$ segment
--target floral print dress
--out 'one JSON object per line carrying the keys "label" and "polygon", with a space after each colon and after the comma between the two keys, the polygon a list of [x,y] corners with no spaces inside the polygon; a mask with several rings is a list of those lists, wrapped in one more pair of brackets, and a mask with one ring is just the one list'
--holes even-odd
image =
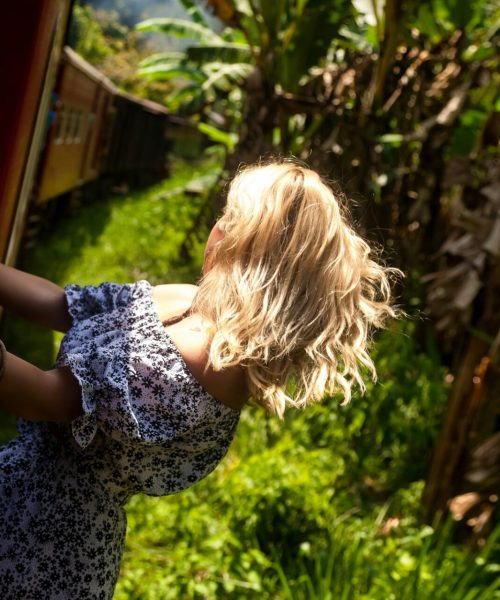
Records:
{"label": "floral print dress", "polygon": [[111,598],[118,575],[126,530],[124,503],[132,494],[166,495],[185,489],[211,472],[228,450],[239,418],[239,412],[222,404],[206,392],[192,375],[157,316],[152,298],[152,288],[147,281],[122,285],[107,283],[97,286],[67,286],[65,290],[73,325],[62,341],[56,365],[69,367],[81,385],[84,414],[67,426],[19,420],[19,437],[0,448],[0,599],[5,600],[78,600]]}

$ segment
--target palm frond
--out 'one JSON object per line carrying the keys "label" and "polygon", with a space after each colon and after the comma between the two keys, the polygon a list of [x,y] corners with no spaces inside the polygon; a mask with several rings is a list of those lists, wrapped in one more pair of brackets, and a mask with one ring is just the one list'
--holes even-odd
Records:
{"label": "palm frond", "polygon": [[223,43],[222,38],[208,27],[197,23],[185,20],[172,18],[152,18],[141,22],[136,25],[136,31],[161,33],[180,38],[187,38],[194,39],[202,43],[213,44]]}
{"label": "palm frond", "polygon": [[139,63],[139,68],[142,69],[158,65],[177,64],[181,64],[186,57],[185,53],[181,52],[167,52],[163,53],[157,53],[147,57]]}
{"label": "palm frond", "polygon": [[242,63],[248,62],[251,57],[250,49],[247,45],[239,44],[224,43],[223,45],[200,45],[187,48],[186,53],[188,60],[199,63],[204,63],[218,61],[229,64]]}
{"label": "palm frond", "polygon": [[206,80],[206,76],[201,71],[182,65],[177,65],[167,66],[160,64],[153,66],[139,69],[139,74],[151,80],[167,80],[175,78],[185,78],[200,83],[204,82]]}

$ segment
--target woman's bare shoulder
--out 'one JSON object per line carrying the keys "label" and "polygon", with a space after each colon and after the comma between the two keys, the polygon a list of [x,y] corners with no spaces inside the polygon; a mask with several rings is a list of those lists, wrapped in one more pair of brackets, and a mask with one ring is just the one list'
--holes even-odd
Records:
{"label": "woman's bare shoulder", "polygon": [[[241,368],[232,368],[217,372],[210,368],[206,368],[210,343],[209,338],[197,315],[189,315],[177,323],[167,326],[166,330],[194,378],[213,396],[223,403],[233,408],[240,409],[245,402],[247,395],[244,373]],[[180,315],[190,308],[198,287],[190,284],[166,284],[153,287],[153,299],[157,313],[162,321]]]}
{"label": "woman's bare shoulder", "polygon": [[179,298],[192,299],[198,290],[198,286],[191,284],[184,284],[176,283],[174,284],[162,284],[153,286],[153,297],[160,299]]}
{"label": "woman's bare shoulder", "polygon": [[223,371],[215,371],[210,367],[206,368],[210,343],[206,334],[200,326],[197,316],[187,318],[181,322],[166,328],[169,335],[176,346],[191,373],[205,390],[221,402],[235,409],[240,409],[246,401],[248,395],[244,373],[241,367],[228,368]]}
{"label": "woman's bare shoulder", "polygon": [[159,317],[162,321],[181,314],[190,308],[195,295],[198,289],[197,286],[189,284],[165,284],[153,286],[153,300]]}

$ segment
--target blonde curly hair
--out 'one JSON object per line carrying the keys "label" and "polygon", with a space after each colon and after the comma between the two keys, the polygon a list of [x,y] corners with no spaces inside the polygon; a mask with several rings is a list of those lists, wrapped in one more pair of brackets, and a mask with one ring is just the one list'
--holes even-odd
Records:
{"label": "blonde curly hair", "polygon": [[333,192],[314,171],[290,162],[273,163],[245,168],[238,173],[230,185],[221,221],[225,234],[210,255],[210,268],[206,269],[192,307],[209,325],[211,340],[208,365],[218,371],[238,364],[244,367],[251,399],[281,418],[287,405],[298,407],[321,400],[326,393],[343,392],[345,404],[350,401],[352,384],[357,383],[363,392],[365,387],[361,373],[364,367],[376,379],[375,367],[367,352],[372,327],[382,328],[388,316],[396,316],[398,311],[391,304],[390,276],[400,274],[397,269],[388,268],[371,259],[372,249],[351,227]]}

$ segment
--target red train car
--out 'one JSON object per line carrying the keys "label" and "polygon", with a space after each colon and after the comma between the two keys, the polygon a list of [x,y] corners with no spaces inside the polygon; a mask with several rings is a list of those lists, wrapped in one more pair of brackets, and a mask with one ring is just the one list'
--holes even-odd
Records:
{"label": "red train car", "polygon": [[101,172],[103,159],[106,153],[106,130],[110,128],[114,111],[113,100],[117,92],[115,86],[100,72],[85,61],[69,47],[65,47],[62,53],[57,84],[51,98],[53,119],[45,144],[44,155],[40,166],[41,176],[36,195],[36,202],[42,202],[60,195],[97,178]]}
{"label": "red train car", "polygon": [[62,55],[57,84],[52,97],[53,122],[48,133],[40,169],[40,180],[37,185],[36,200],[40,203],[70,191],[101,176],[111,180],[126,181],[134,185],[157,180],[166,175],[167,130],[170,116],[167,110],[159,104],[120,92],[109,79],[84,60],[69,47],[64,47]]}
{"label": "red train car", "polygon": [[46,119],[60,52],[64,41],[72,0],[27,0],[23,3],[22,18],[17,3],[6,3],[2,7],[2,14],[0,42],[0,71],[2,75],[2,92],[0,100],[0,260],[13,264],[15,259],[30,197],[34,177],[47,125]]}

